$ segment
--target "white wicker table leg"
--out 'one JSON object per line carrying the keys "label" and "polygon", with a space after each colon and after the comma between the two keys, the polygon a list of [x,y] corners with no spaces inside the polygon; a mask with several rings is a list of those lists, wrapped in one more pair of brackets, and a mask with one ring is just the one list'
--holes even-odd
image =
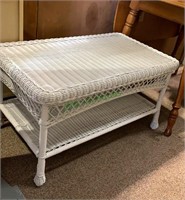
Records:
{"label": "white wicker table leg", "polygon": [[150,128],[153,129],[153,130],[158,128],[159,126],[159,121],[158,123],[161,108],[162,100],[166,91],[168,83],[170,79],[171,75],[169,76],[168,76],[167,80],[166,85],[165,87],[161,89],[157,102],[156,107],[157,110],[153,117],[152,121],[150,125]]}
{"label": "white wicker table leg", "polygon": [[48,130],[47,126],[48,114],[48,108],[45,104],[44,106],[43,104],[41,114],[41,118],[39,122],[40,126],[39,141],[39,154],[38,158],[37,171],[35,176],[34,181],[37,186],[41,186],[42,185],[46,182],[45,171],[46,148],[47,144],[47,136]]}

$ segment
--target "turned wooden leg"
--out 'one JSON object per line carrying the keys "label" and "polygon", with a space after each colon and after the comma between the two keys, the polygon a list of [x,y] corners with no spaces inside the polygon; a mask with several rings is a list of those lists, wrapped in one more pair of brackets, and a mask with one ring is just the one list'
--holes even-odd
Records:
{"label": "turned wooden leg", "polygon": [[[183,25],[179,33],[175,46],[171,55],[174,57],[175,57],[180,46],[184,39],[184,27]],[[180,63],[182,63],[184,58],[184,48],[183,48],[180,59]],[[177,74],[178,70],[179,69],[177,69],[174,74]]]}
{"label": "turned wooden leg", "polygon": [[175,46],[171,55],[174,57],[175,57],[179,48],[179,47],[183,41],[184,37],[184,26],[183,26],[180,31],[176,42]]}
{"label": "turned wooden leg", "polygon": [[170,136],[172,133],[172,129],[175,123],[178,116],[178,110],[180,109],[182,100],[184,95],[184,77],[185,71],[184,73],[184,69],[183,67],[183,71],[182,73],[180,82],[177,95],[175,102],[173,105],[173,109],[171,111],[169,116],[168,121],[167,127],[164,133],[165,136]]}
{"label": "turned wooden leg", "polygon": [[127,17],[125,24],[123,28],[123,31],[122,32],[127,35],[130,35],[132,28],[137,18],[138,14],[138,10],[131,9]]}

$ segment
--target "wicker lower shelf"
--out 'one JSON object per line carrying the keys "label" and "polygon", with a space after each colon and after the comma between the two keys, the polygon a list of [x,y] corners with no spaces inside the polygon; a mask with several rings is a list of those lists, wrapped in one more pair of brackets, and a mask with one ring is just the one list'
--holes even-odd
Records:
{"label": "wicker lower shelf", "polygon": [[[47,148],[47,153],[46,158],[47,158],[79,144],[94,138],[113,130],[148,115],[156,112],[155,105],[142,96],[138,94],[135,94],[123,97],[122,97],[95,107],[63,121],[53,126],[48,129]],[[13,99],[6,101],[2,104],[0,104],[0,108],[5,115],[25,141],[37,157],[39,150],[39,125],[33,118],[23,105],[20,103],[18,99]]]}

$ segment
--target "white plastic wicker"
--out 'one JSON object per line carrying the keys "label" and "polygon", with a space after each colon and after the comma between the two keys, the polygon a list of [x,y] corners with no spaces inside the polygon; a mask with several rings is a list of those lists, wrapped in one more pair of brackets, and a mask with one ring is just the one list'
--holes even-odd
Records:
{"label": "white plastic wicker", "polygon": [[[45,182],[45,159],[81,143],[89,140],[150,114],[155,113],[153,120],[151,124],[151,128],[157,128],[162,98],[165,92],[170,76],[177,68],[179,64],[177,60],[120,33],[112,33],[98,35],[51,39],[19,42],[5,43],[0,44],[0,54],[1,80],[5,84],[15,93],[17,99],[7,101],[0,104],[1,109],[38,158],[37,172],[34,181],[39,186]],[[144,90],[148,88],[161,88],[161,92],[156,106],[136,93]]]}

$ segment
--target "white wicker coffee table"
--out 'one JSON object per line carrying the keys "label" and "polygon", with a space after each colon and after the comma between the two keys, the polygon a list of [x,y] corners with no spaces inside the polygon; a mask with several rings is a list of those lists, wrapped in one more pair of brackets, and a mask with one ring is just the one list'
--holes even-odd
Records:
{"label": "white wicker coffee table", "polygon": [[[150,114],[154,114],[153,120],[150,127],[154,129],[158,127],[158,121],[162,98],[165,92],[170,76],[177,68],[179,64],[177,60],[147,46],[120,33],[111,33],[108,34],[42,40],[8,43],[4,43],[0,44],[0,56],[1,80],[5,84],[13,91],[17,98],[11,99],[3,102],[1,93],[1,100],[0,109],[12,124],[28,145],[38,159],[37,172],[34,181],[37,186],[40,186],[46,182],[45,173],[45,159],[50,157],[70,148],[94,138],[129,123],[146,116]],[[161,88],[158,103],[155,105],[138,93],[149,88]]]}

